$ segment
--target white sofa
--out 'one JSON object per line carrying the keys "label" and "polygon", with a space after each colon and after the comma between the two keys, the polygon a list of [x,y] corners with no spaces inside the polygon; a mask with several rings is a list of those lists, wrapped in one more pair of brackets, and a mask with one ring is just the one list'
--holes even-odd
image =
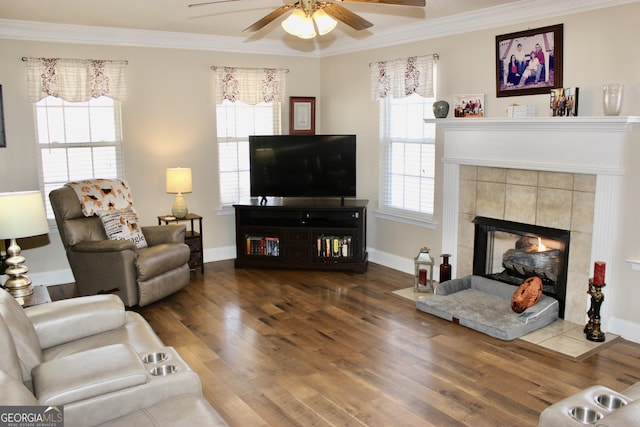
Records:
{"label": "white sofa", "polygon": [[[44,407],[62,407],[65,426],[126,425],[174,426],[181,425],[227,425],[202,396],[200,378],[173,348],[165,346],[146,321],[138,313],[126,311],[121,300],[115,295],[99,295],[69,299],[23,309],[8,292],[0,291],[0,406],[40,405]],[[167,370],[166,366],[173,366],[173,373],[158,376],[156,371]],[[156,357],[146,356],[164,354],[164,361]]]}
{"label": "white sofa", "polygon": [[583,390],[548,407],[541,414],[539,420],[539,427],[575,427],[589,425],[593,425],[597,427],[626,427],[640,425],[640,382],[619,393],[609,388],[599,385],[593,386]]}

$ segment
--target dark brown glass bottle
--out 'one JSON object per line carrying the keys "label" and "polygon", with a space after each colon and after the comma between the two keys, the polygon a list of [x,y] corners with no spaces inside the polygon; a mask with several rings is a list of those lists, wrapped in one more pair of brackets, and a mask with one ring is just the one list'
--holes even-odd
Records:
{"label": "dark brown glass bottle", "polygon": [[443,257],[443,262],[444,263],[440,264],[440,269],[439,282],[441,283],[446,281],[451,280],[451,266],[449,263],[449,258],[452,256],[449,254],[442,254],[441,257]]}

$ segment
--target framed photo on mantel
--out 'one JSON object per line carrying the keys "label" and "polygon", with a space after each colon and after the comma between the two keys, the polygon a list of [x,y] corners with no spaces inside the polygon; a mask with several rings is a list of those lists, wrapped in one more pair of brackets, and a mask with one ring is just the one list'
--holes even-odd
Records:
{"label": "framed photo on mantel", "polygon": [[290,104],[289,133],[293,135],[296,134],[315,134],[315,97],[290,97]]}

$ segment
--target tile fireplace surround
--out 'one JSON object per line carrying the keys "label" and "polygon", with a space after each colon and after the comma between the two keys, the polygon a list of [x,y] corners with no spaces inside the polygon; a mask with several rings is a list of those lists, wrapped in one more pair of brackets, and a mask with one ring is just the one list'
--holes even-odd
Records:
{"label": "tile fireplace surround", "polygon": [[[605,261],[608,266],[615,266],[614,256],[625,258],[628,254],[620,254],[617,245],[625,175],[625,158],[629,145],[640,129],[640,117],[541,117],[521,119],[445,119],[436,121],[439,134],[443,139],[444,186],[443,227],[442,253],[452,253],[454,277],[471,274],[472,268],[474,226],[471,221],[476,215],[569,230],[571,234],[567,287],[565,319],[582,325],[589,306],[587,285],[595,259]],[[602,311],[603,330],[607,331],[609,316],[606,296]],[[607,283],[616,283],[616,268],[607,268]]]}

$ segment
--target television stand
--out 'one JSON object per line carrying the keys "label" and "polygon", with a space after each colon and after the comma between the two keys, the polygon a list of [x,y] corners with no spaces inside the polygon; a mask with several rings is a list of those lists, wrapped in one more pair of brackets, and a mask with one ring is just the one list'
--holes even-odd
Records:
{"label": "television stand", "polygon": [[236,268],[281,268],[339,270],[349,270],[359,273],[365,273],[368,261],[368,255],[366,251],[366,208],[368,200],[343,199],[280,199],[269,205],[262,205],[262,199],[253,200],[248,204],[234,204],[236,220]]}

